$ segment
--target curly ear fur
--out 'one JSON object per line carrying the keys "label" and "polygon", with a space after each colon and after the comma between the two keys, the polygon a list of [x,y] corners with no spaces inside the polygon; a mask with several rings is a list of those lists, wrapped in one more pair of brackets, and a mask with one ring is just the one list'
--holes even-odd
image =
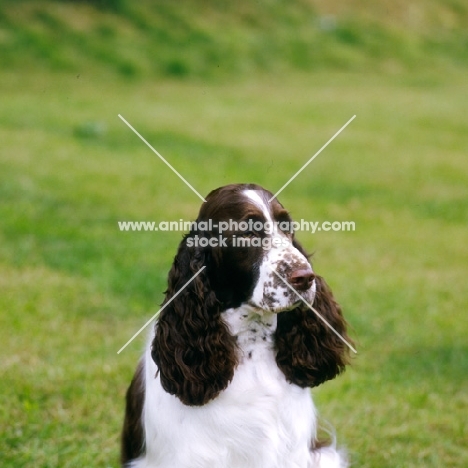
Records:
{"label": "curly ear fur", "polygon": [[214,398],[226,387],[233,377],[236,364],[235,340],[220,317],[220,307],[209,281],[210,267],[210,250],[187,246],[187,241],[194,234],[190,233],[182,240],[168,277],[168,286],[164,303],[170,300],[188,280],[204,266],[208,267],[200,274],[162,311],[156,326],[156,333],[152,345],[152,357],[158,367],[162,386],[169,393],[177,396],[184,404],[195,406],[202,405]]}
{"label": "curly ear fur", "polygon": [[[313,387],[317,386],[341,373],[349,362],[348,346],[320,320],[312,310],[299,308],[294,310],[279,314],[276,334],[277,364],[289,381],[303,387]],[[331,291],[321,276],[315,276],[316,294],[313,307],[343,338],[352,343],[351,339],[346,335],[346,323],[342,315],[341,309],[334,299]]]}

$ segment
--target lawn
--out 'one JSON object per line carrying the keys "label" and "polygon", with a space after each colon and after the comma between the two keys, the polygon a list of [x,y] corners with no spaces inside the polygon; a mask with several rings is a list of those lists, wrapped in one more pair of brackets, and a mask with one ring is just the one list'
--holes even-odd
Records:
{"label": "lawn", "polygon": [[467,248],[468,127],[466,113],[468,89],[464,71],[379,74],[351,72],[290,73],[273,77],[259,74],[234,80],[126,79],[91,67],[79,73],[39,71],[34,73],[0,72],[0,321],[1,466],[7,468],[118,467],[119,434],[124,408],[123,397],[144,344],[144,333],[118,355],[117,350],[159,309],[166,277],[182,233],[118,232],[118,220],[194,220],[201,201],[120,121],[119,112],[202,194],[230,182],[255,182],[275,192],[355,113],[357,118],[278,197],[296,217],[318,221],[355,221],[355,232],[298,233],[299,239],[314,256],[314,270],[326,277],[342,305],[359,349],[352,366],[343,376],[312,391],[323,419],[335,427],[339,444],[347,448],[354,465],[363,468],[468,467],[467,428],[468,391]]}

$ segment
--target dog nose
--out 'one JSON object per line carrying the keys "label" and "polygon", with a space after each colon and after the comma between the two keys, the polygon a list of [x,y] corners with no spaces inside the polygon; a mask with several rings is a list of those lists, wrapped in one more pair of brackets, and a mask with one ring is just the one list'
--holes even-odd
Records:
{"label": "dog nose", "polygon": [[309,289],[312,285],[315,276],[311,269],[307,268],[308,269],[302,269],[296,270],[291,273],[289,277],[289,282],[293,288],[297,290],[301,290],[303,291]]}

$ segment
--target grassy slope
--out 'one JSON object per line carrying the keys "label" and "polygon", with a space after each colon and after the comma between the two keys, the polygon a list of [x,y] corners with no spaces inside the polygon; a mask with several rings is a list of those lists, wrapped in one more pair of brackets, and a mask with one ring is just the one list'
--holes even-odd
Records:
{"label": "grassy slope", "polygon": [[92,2],[43,1],[7,1],[0,8],[0,59],[4,65],[26,68],[44,64],[56,70],[81,70],[94,64],[110,68],[127,77],[156,75],[212,77],[245,74],[255,71],[286,69],[315,70],[325,68],[364,70],[378,69],[390,72],[418,67],[445,67],[468,62],[468,6],[463,0],[433,1],[394,2],[357,0],[352,3],[298,0],[291,2],[263,0],[256,2],[229,2],[185,0],[176,4],[170,0],[132,2],[124,0],[101,0],[103,7],[97,10],[91,6]]}
{"label": "grassy slope", "polygon": [[[342,377],[314,391],[321,413],[336,427],[339,441],[348,446],[356,467],[465,467],[467,463],[465,412],[467,407],[466,284],[467,162],[466,87],[463,71],[442,75],[436,71],[393,75],[319,72],[221,82],[146,80],[124,81],[100,63],[86,47],[73,59],[82,66],[57,73],[33,68],[37,58],[0,73],[0,291],[0,340],[3,349],[0,364],[0,451],[4,467],[115,467],[124,392],[144,341],[141,337],[118,357],[115,353],[156,309],[179,238],[178,234],[118,233],[116,222],[123,219],[150,220],[193,218],[200,203],[116,117],[121,112],[204,195],[213,187],[235,181],[255,181],[275,191],[354,113],[358,116],[348,129],[283,192],[281,198],[297,218],[320,220],[355,220],[356,233],[300,233],[300,240],[315,253],[315,268],[328,279],[352,324],[360,353],[352,369]],[[121,21],[102,11],[91,19]],[[22,23],[30,6],[28,2],[15,18]],[[35,58],[30,45],[17,51]],[[69,6],[48,10],[54,17]],[[28,23],[28,28],[40,28],[41,21]]]}

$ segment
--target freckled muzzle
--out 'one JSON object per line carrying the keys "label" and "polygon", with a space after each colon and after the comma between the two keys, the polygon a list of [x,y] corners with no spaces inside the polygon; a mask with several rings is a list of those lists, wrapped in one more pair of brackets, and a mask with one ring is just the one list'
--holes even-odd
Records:
{"label": "freckled muzzle", "polygon": [[307,303],[312,304],[315,294],[315,284],[314,280],[315,276],[309,263],[305,257],[294,246],[290,245],[287,249],[272,249],[267,252],[260,267],[260,274],[249,304],[266,311],[270,311],[276,313],[291,309],[303,303],[300,298],[301,296]]}

